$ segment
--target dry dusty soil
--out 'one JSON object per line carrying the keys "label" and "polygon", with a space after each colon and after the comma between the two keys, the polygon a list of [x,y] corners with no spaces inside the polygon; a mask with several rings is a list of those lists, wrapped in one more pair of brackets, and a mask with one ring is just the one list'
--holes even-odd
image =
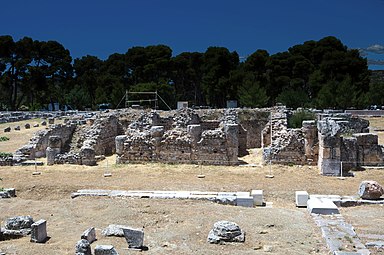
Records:
{"label": "dry dusty soil", "polygon": [[[2,226],[7,218],[19,215],[31,215],[35,220],[46,219],[49,239],[45,244],[30,243],[28,237],[0,242],[0,251],[10,254],[30,255],[43,254],[74,254],[75,246],[83,231],[90,227],[95,227],[98,240],[92,244],[93,249],[97,244],[113,244],[120,254],[139,254],[138,251],[128,250],[124,238],[101,236],[101,230],[111,224],[120,224],[144,229],[145,236],[144,243],[149,249],[142,254],[329,254],[319,229],[305,209],[295,207],[294,191],[305,190],[312,194],[355,195],[361,180],[373,179],[384,185],[384,169],[368,169],[364,171],[355,172],[355,177],[349,177],[343,180],[337,178],[320,176],[317,167],[301,166],[259,166],[260,150],[254,150],[242,160],[249,163],[256,163],[256,167],[236,167],[184,165],[144,164],[115,165],[113,155],[94,167],[66,165],[33,167],[0,167],[1,187],[14,187],[17,191],[17,198],[0,200],[0,219]],[[265,201],[273,204],[271,208],[250,208],[221,205],[205,201],[122,198],[104,198],[82,197],[72,199],[70,194],[79,189],[154,190],[221,191],[249,191],[253,189],[263,189]],[[354,225],[358,234],[383,234],[384,207],[380,206],[360,206],[351,208],[341,208],[341,212],[348,222]],[[206,243],[207,236],[214,223],[220,220],[235,221],[246,233],[246,242],[217,245]],[[16,131],[4,134],[0,124],[0,136],[9,136],[13,140],[12,136]],[[112,177],[102,177],[106,171],[111,172]],[[273,174],[275,178],[264,178],[269,173]],[[0,143],[0,151],[6,151],[5,147]],[[196,178],[200,174],[204,174],[206,178]],[[31,175],[38,170],[42,175]],[[26,141],[30,134],[24,133]],[[370,241],[365,236],[362,241]]]}

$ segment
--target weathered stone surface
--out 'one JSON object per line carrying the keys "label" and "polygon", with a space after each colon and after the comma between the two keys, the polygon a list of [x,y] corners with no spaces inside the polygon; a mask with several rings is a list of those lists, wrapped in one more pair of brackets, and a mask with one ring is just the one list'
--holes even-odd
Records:
{"label": "weathered stone surface", "polygon": [[360,184],[358,194],[362,199],[376,200],[380,198],[384,193],[384,189],[383,188],[378,182],[374,181],[362,181]]}
{"label": "weathered stone surface", "polygon": [[209,232],[207,240],[210,243],[231,242],[244,242],[245,240],[245,234],[236,223],[227,221],[219,221],[214,224],[213,229]]}
{"label": "weathered stone surface", "polygon": [[42,243],[44,243],[47,239],[46,221],[42,219],[36,222],[31,225],[31,242]]}
{"label": "weathered stone surface", "polygon": [[339,211],[337,207],[333,202],[333,201],[327,198],[316,198],[312,197],[308,200],[307,205],[307,207],[309,212],[315,214],[329,215],[334,214],[339,214]]}
{"label": "weathered stone surface", "polygon": [[95,248],[95,255],[119,255],[118,253],[112,245],[97,245]]}
{"label": "weathered stone surface", "polygon": [[380,249],[384,249],[384,241],[372,241],[374,242],[369,242],[365,244],[368,247],[372,247]]}
{"label": "weathered stone surface", "polygon": [[25,129],[30,129],[30,125],[31,124],[27,123],[24,125]]}
{"label": "weathered stone surface", "polygon": [[11,132],[11,127],[8,127],[4,129],[4,132]]}
{"label": "weathered stone surface", "polygon": [[108,226],[108,227],[101,231],[104,236],[115,236],[122,237],[124,236],[124,232],[123,229],[130,229],[130,227],[122,225],[118,225],[112,224]]}
{"label": "weathered stone surface", "polygon": [[19,129],[21,129],[19,125],[17,126],[16,127],[15,125],[14,130],[19,131],[21,130]]}
{"label": "weathered stone surface", "polygon": [[76,243],[75,250],[75,254],[78,255],[92,255],[91,247],[89,242],[83,238]]}
{"label": "weathered stone surface", "polygon": [[141,249],[143,248],[144,232],[141,230],[130,228],[123,228],[123,230],[124,236],[128,244],[128,248]]}
{"label": "weathered stone surface", "polygon": [[0,198],[10,198],[11,197],[9,193],[5,191],[1,191],[0,194]]}
{"label": "weathered stone surface", "polygon": [[96,165],[95,152],[95,151],[92,147],[84,146],[83,146],[80,151],[80,155],[82,164],[85,165],[92,166]]}
{"label": "weathered stone surface", "polygon": [[4,191],[8,193],[10,197],[16,197],[16,189],[14,188],[5,188]]}
{"label": "weathered stone surface", "polygon": [[32,217],[30,216],[18,216],[16,217],[8,218],[5,223],[5,228],[11,230],[18,230],[31,228],[31,227],[34,222]]}
{"label": "weathered stone surface", "polygon": [[83,232],[82,236],[81,234],[81,239],[85,239],[90,243],[91,243],[97,240],[96,237],[96,232],[94,227],[92,227]]}
{"label": "weathered stone surface", "polygon": [[32,126],[34,127],[39,127],[39,124],[37,123]]}

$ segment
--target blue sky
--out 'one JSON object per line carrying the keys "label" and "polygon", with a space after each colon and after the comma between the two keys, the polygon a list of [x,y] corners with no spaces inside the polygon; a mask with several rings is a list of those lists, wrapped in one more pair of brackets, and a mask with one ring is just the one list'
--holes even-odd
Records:
{"label": "blue sky", "polygon": [[[350,48],[359,48],[365,50],[368,58],[379,62],[375,64],[384,64],[377,60],[384,60],[384,0],[267,0],[262,1],[252,0],[196,0],[192,1],[172,0],[76,0],[57,1],[49,0],[13,0],[2,2],[0,12],[0,34],[13,36],[15,40],[28,36],[38,40],[55,40],[61,43],[69,50],[74,58],[90,54],[104,59],[113,53],[125,53],[129,47],[165,44],[171,47],[174,55],[187,51],[195,51],[204,52],[208,46],[222,46],[238,52],[240,56],[246,56],[259,49],[265,49],[271,54],[287,50],[291,46],[310,40],[318,40],[329,35],[335,36]],[[384,65],[370,65],[374,69],[384,69]]]}

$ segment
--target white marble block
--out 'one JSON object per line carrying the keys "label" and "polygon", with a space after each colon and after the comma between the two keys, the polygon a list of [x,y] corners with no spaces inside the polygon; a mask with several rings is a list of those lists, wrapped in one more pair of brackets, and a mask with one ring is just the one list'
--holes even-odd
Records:
{"label": "white marble block", "polygon": [[252,190],[251,193],[252,198],[253,196],[253,201],[255,206],[263,206],[264,203],[263,198],[263,190]]}
{"label": "white marble block", "polygon": [[309,195],[307,191],[297,191],[295,192],[296,202],[296,206],[299,207],[307,207],[307,202],[309,198]]}

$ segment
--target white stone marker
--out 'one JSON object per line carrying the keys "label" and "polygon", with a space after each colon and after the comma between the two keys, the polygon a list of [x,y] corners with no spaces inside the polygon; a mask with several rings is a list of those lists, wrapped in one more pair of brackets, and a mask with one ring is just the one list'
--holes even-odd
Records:
{"label": "white stone marker", "polygon": [[307,203],[309,198],[309,195],[307,191],[296,191],[295,194],[296,202],[296,206],[299,207],[307,207]]}

